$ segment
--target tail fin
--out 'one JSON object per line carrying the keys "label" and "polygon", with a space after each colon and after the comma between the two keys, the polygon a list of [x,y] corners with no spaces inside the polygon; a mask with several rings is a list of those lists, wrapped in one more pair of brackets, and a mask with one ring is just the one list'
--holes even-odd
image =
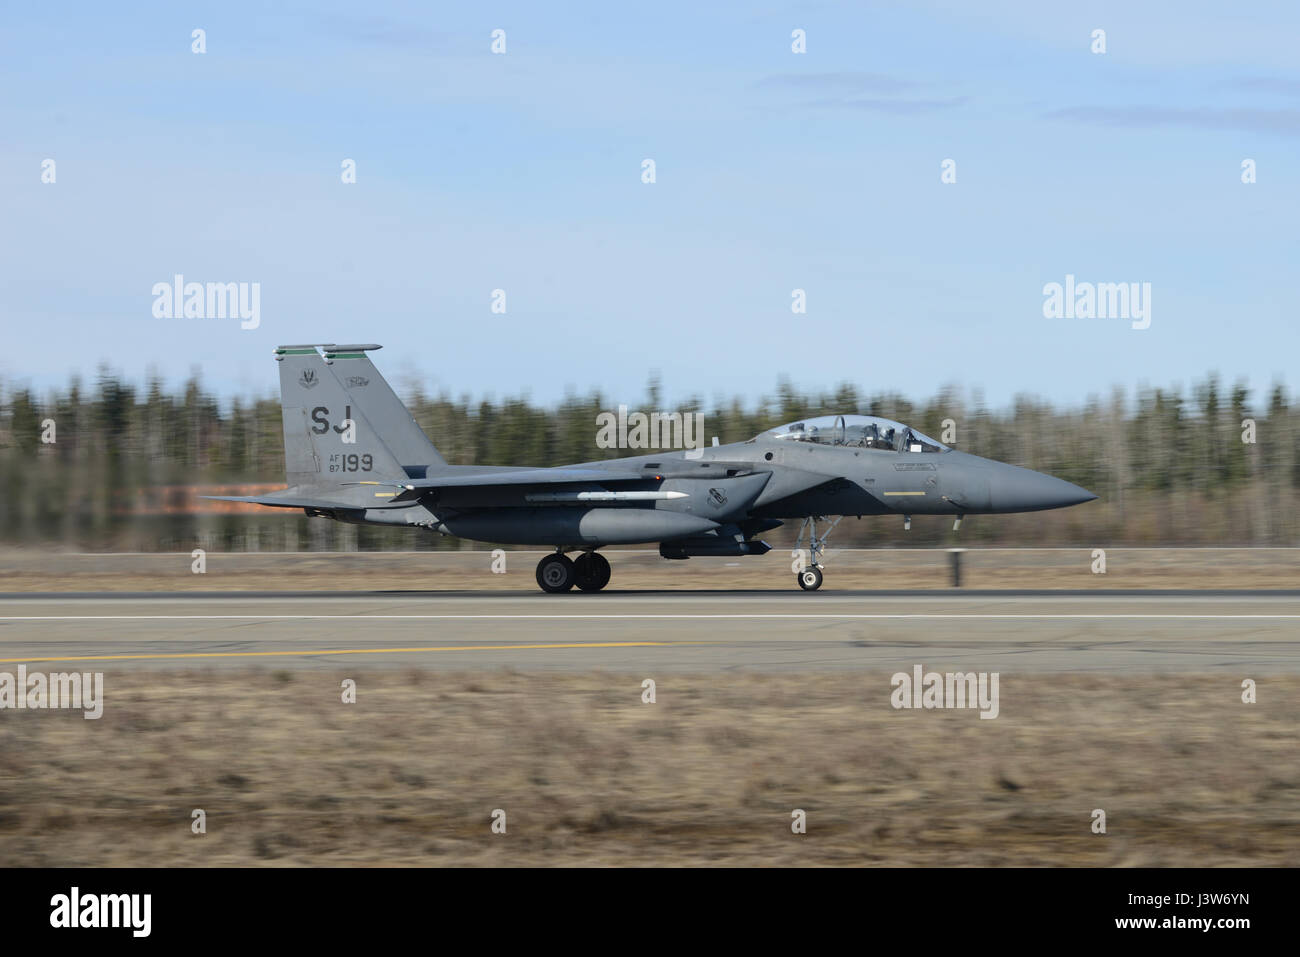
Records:
{"label": "tail fin", "polygon": [[327,366],[314,345],[278,346],[275,355],[279,365],[287,481],[290,486],[334,485],[383,480],[404,481],[407,477],[398,460],[364,413],[353,401]]}
{"label": "tail fin", "polygon": [[382,347],[372,345],[325,345],[325,361],[339,385],[351,399],[352,407],[365,415],[408,473],[420,478],[446,469],[447,463],[413,418],[408,410],[365,353]]}

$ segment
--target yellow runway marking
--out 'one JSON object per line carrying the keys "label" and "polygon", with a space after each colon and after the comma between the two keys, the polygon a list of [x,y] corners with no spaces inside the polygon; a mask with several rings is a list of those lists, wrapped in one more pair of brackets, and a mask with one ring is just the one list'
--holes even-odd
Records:
{"label": "yellow runway marking", "polygon": [[527,650],[550,649],[664,647],[677,645],[704,644],[704,642],[675,642],[639,641],[634,642],[524,644],[502,645],[428,646],[402,648],[312,650],[306,651],[208,652],[45,657],[2,658],[0,664],[47,662],[138,660],[220,658],[290,656],[301,657],[310,656],[384,654],[427,652],[453,652],[491,650]]}

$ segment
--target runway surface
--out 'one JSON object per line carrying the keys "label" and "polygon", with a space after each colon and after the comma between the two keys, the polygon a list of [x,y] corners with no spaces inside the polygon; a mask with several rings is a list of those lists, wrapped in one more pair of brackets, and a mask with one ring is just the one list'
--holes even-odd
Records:
{"label": "runway surface", "polygon": [[[323,598],[472,598],[488,600],[498,598],[542,597],[530,591],[473,589],[465,591],[405,589],[333,590],[327,592],[315,590],[196,591],[88,591],[0,592],[0,601],[43,599],[58,601],[69,599],[228,599]],[[1144,597],[1300,598],[1300,589],[1100,589],[954,589],[950,587],[939,589],[835,589],[810,598],[837,599],[892,597],[903,598],[979,598]],[[774,597],[800,594],[794,587],[773,589],[736,588],[724,590],[692,589],[688,592],[657,589],[610,588],[594,600],[621,600],[629,598],[686,597],[705,598]],[[576,591],[570,597],[553,600],[569,600],[582,596]]]}
{"label": "runway surface", "polygon": [[552,596],[511,593],[380,593],[253,595],[0,596],[0,670],[13,671],[20,662],[49,671],[229,667],[372,669],[488,669],[506,667],[527,671],[727,672],[740,669],[797,672],[910,670],[916,663],[933,670],[1155,672],[1226,671],[1243,676],[1300,672],[1300,596],[1293,593],[921,593],[825,592],[814,594],[785,592],[621,593]]}

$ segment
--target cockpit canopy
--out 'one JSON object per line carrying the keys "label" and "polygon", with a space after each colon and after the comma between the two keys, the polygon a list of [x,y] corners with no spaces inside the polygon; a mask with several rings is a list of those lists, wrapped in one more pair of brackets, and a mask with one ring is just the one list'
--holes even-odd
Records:
{"label": "cockpit canopy", "polygon": [[805,419],[764,432],[760,437],[765,438],[856,448],[865,448],[899,452],[943,452],[951,450],[947,446],[901,423],[879,417],[859,415],[828,415]]}

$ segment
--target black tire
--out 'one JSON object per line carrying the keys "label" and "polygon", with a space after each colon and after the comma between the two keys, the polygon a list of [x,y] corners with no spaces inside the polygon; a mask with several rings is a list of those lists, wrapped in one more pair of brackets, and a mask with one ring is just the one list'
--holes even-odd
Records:
{"label": "black tire", "polygon": [[588,552],[578,557],[574,562],[574,566],[576,578],[575,583],[578,588],[585,592],[595,592],[604,588],[609,582],[611,575],[611,568],[608,561],[601,554],[594,552]]}
{"label": "black tire", "polygon": [[801,588],[806,591],[815,591],[821,587],[823,580],[823,575],[821,570],[815,566],[808,566],[796,575],[797,581]]}
{"label": "black tire", "polygon": [[536,571],[536,579],[539,586],[548,593],[559,593],[566,592],[572,588],[576,579],[574,563],[564,555],[556,553],[544,557],[538,564]]}

